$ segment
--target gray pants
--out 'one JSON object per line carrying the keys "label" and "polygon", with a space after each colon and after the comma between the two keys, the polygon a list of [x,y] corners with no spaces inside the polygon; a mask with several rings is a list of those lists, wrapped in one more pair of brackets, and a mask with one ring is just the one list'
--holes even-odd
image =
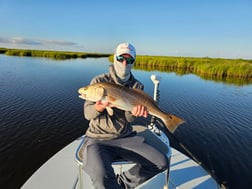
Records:
{"label": "gray pants", "polygon": [[[146,143],[144,137],[135,135],[128,137],[110,140],[97,140],[86,137],[85,142],[85,147],[83,151],[84,162],[83,163],[83,167],[86,172],[90,177],[96,189],[116,189],[125,188],[129,189],[134,188],[142,183],[148,179],[165,170],[168,168],[169,164],[167,157],[156,149],[150,145]],[[112,164],[115,160],[120,158],[124,159],[129,160],[137,164],[125,172],[117,178],[115,175]],[[119,179],[122,184],[117,184]]]}

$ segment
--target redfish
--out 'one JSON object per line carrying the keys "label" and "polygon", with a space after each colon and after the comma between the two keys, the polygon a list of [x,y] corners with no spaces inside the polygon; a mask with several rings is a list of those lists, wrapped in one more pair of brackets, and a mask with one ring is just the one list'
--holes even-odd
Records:
{"label": "redfish", "polygon": [[185,122],[184,120],[174,115],[165,112],[161,110],[151,96],[150,96],[143,91],[139,89],[134,89],[136,88],[131,89],[117,84],[105,82],[100,82],[83,87],[78,90],[80,98],[86,100],[95,102],[97,101],[108,102],[112,106],[106,108],[109,114],[109,115],[113,115],[113,108],[110,107],[115,107],[119,109],[127,111],[131,111],[135,105],[142,105],[146,107],[148,113],[162,120],[165,125],[170,132],[173,133],[179,125]]}

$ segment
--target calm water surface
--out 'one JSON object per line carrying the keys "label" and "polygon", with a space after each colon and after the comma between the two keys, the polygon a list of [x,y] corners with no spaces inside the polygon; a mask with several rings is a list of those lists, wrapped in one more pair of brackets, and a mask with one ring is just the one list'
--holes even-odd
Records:
{"label": "calm water surface", "polygon": [[[0,188],[20,188],[33,172],[55,153],[78,137],[84,134],[86,127],[86,120],[84,120],[82,110],[83,100],[79,99],[77,92],[79,87],[89,84],[90,80],[96,75],[107,71],[109,63],[107,59],[80,59],[59,61],[42,58],[12,57],[0,55],[0,165]],[[179,127],[171,139],[174,147],[177,140],[186,146],[216,177],[220,183],[225,183],[230,188],[250,188],[252,184],[251,178],[252,162],[252,85],[238,86],[203,80],[194,75],[187,75],[179,76],[173,73],[151,72],[133,70],[135,76],[145,84],[145,91],[152,95],[153,87],[149,78],[153,73],[162,76],[160,87],[161,94],[160,105],[161,109],[184,118],[187,122]]]}

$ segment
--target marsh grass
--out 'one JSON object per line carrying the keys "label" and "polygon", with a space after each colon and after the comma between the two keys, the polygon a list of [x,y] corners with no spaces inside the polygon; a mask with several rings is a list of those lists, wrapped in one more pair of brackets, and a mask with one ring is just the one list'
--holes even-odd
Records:
{"label": "marsh grass", "polygon": [[20,49],[12,49],[0,48],[0,53],[7,55],[14,56],[21,56],[40,57],[44,57],[49,58],[65,60],[64,59],[80,58],[84,58],[93,57],[93,58],[106,57],[110,56],[110,54],[94,53],[80,52],[76,52],[58,51],[54,51],[38,50]]}
{"label": "marsh grass", "polygon": [[214,76],[224,78],[228,77],[243,78],[252,78],[252,60],[234,59],[209,58],[208,57],[204,58],[179,57],[161,57],[141,56],[137,56],[135,67],[142,67],[143,65],[149,69],[155,69],[165,71],[165,70],[174,71],[179,70],[183,70],[188,73],[194,73],[203,76]]}

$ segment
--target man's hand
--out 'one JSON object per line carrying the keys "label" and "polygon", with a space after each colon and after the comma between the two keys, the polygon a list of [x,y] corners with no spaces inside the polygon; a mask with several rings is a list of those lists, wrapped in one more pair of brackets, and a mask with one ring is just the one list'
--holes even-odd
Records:
{"label": "man's hand", "polygon": [[141,117],[142,116],[146,118],[148,115],[148,113],[146,107],[141,105],[138,105],[134,107],[131,112],[133,113],[131,114],[137,117]]}
{"label": "man's hand", "polygon": [[104,102],[98,101],[95,103],[95,107],[98,112],[102,112],[107,108],[105,107],[109,106],[109,102]]}

